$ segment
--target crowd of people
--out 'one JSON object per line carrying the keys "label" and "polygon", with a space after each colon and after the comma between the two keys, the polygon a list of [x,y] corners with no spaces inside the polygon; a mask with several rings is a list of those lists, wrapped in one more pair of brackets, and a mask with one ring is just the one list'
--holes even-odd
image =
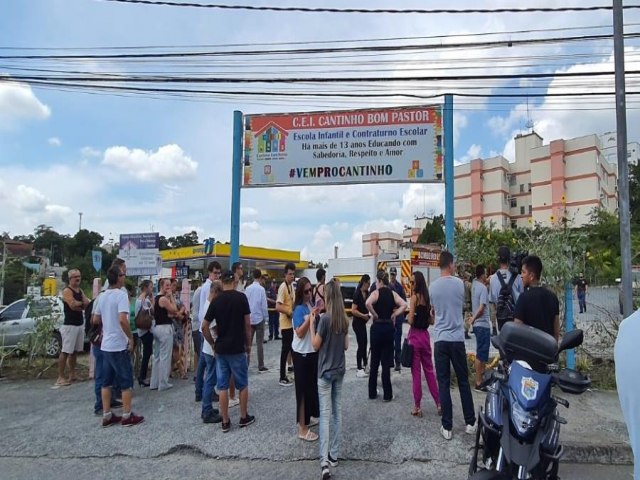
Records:
{"label": "crowd of people", "polygon": [[[226,272],[216,260],[209,263],[207,280],[194,291],[190,306],[183,304],[175,280],[161,279],[155,297],[151,280],[142,281],[133,302],[124,285],[127,264],[118,258],[108,271],[105,288],[91,303],[80,289],[80,271],[69,271],[69,284],[63,293],[65,320],[57,386],[65,386],[75,379],[75,354],[82,349],[84,314],[90,319],[96,397],[94,411],[102,417],[102,427],[115,425],[134,426],[145,420],[131,411],[134,374],[131,353],[138,342],[140,354],[135,373],[139,385],[160,392],[172,388],[171,375],[185,377],[185,346],[192,341],[195,361],[195,400],[201,403],[201,418],[204,423],[220,423],[223,433],[231,430],[230,408],[239,404],[238,428],[245,428],[256,421],[249,411],[249,365],[254,341],[257,352],[258,373],[265,372],[263,342],[281,338],[279,386],[295,386],[297,438],[305,442],[319,441],[322,479],[331,478],[330,466],[337,466],[340,444],[342,383],[346,371],[345,353],[349,346],[348,321],[338,279],[326,280],[326,271],[318,269],[315,286],[307,276],[295,280],[295,264],[286,264],[279,288],[265,288],[265,276],[258,268],[252,272],[253,281],[245,286],[243,265],[238,261]],[[509,268],[510,251],[504,246],[498,252],[499,269],[488,280],[485,266],[477,264],[470,288],[458,277],[453,255],[445,250],[439,258],[440,275],[428,286],[424,275],[417,270],[411,277],[411,294],[407,297],[394,268],[378,271],[373,285],[369,275],[363,275],[356,289],[351,310],[355,339],[356,378],[368,378],[368,397],[372,400],[379,398],[378,374],[380,370],[383,402],[394,400],[391,369],[401,372],[403,322],[410,324],[406,343],[412,347],[411,366],[413,402],[410,414],[422,418],[422,376],[426,381],[436,414],[441,416],[440,432],[447,441],[453,437],[451,366],[455,370],[467,434],[476,434],[475,415],[468,374],[465,335],[468,328],[476,338],[475,389],[482,390],[482,372],[488,360],[492,325],[489,308],[495,310],[498,330],[506,321],[529,324],[559,338],[558,300],[551,291],[539,285],[543,265],[538,257],[528,256],[523,260],[521,274]],[[122,408],[121,417],[111,409]],[[310,429],[319,425],[318,434]],[[64,375],[68,363],[69,377]]]}

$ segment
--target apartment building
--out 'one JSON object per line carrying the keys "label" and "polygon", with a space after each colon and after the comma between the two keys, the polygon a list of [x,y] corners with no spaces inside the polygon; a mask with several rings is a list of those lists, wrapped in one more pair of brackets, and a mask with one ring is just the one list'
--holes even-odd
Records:
{"label": "apartment building", "polygon": [[362,237],[362,255],[363,257],[387,255],[397,256],[400,246],[403,241],[403,235],[401,234],[390,232],[377,232],[373,233],[365,234]]}
{"label": "apartment building", "polygon": [[[600,138],[602,145],[602,152],[604,156],[617,171],[617,137],[616,132],[608,132],[601,135]],[[637,142],[629,142],[627,146],[627,157],[629,165],[637,165],[640,160],[640,144]]]}
{"label": "apartment building", "polygon": [[588,223],[592,210],[598,206],[614,213],[617,207],[617,174],[615,168],[603,157],[601,140],[596,134],[566,140],[558,139],[544,145],[543,140],[536,132],[515,137],[515,162],[511,163],[502,156],[475,160],[454,168],[455,201],[454,208],[456,223],[476,229],[481,222],[500,228],[527,227],[536,223],[548,226],[563,218],[569,219],[575,227]]}

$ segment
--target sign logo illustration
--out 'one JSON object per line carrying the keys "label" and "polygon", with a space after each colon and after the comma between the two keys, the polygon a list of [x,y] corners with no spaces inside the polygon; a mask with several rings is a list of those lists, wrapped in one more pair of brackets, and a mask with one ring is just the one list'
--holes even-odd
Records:
{"label": "sign logo illustration", "polygon": [[539,387],[539,383],[531,377],[523,377],[521,380],[521,392],[524,398],[530,401],[535,400]]}

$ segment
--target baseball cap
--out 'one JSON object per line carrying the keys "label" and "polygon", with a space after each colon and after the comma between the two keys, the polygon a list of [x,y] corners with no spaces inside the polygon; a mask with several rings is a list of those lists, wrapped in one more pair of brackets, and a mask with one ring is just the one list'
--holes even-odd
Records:
{"label": "baseball cap", "polygon": [[397,274],[397,270],[396,267],[391,267],[390,269],[390,273],[391,275],[395,275]]}
{"label": "baseball cap", "polygon": [[232,270],[226,270],[222,275],[222,281],[224,282],[226,281],[227,282],[235,279],[235,275]]}

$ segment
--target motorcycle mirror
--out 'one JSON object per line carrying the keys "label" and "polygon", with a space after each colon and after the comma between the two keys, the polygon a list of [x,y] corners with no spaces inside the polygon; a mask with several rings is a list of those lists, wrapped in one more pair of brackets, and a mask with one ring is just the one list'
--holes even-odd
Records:
{"label": "motorcycle mirror", "polygon": [[559,348],[559,352],[570,349],[580,346],[583,342],[583,330],[578,329],[565,333],[562,339]]}

